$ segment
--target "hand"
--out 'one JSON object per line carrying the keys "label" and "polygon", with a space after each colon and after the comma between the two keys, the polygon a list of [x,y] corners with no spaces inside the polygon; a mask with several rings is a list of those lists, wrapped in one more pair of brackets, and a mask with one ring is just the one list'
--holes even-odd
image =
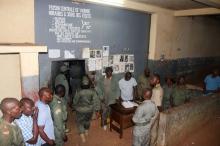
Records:
{"label": "hand", "polygon": [[37,119],[38,118],[38,114],[39,110],[37,107],[35,107],[33,117],[33,119]]}
{"label": "hand", "polygon": [[68,139],[66,133],[63,138],[63,140],[65,143]]}
{"label": "hand", "polygon": [[49,140],[48,144],[52,146],[56,145],[55,144],[55,141],[53,140]]}

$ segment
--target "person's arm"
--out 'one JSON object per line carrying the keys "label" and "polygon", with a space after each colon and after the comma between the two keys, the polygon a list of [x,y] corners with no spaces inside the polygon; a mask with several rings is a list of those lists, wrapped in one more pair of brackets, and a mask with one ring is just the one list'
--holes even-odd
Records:
{"label": "person's arm", "polygon": [[101,110],[100,103],[100,99],[98,97],[96,92],[94,90],[93,96],[94,106],[94,110],[96,113],[96,118],[98,119],[100,116],[100,108]]}
{"label": "person's arm", "polygon": [[137,85],[133,87],[133,92],[134,90],[133,94],[134,100],[138,98],[137,87]]}
{"label": "person's arm", "polygon": [[79,92],[81,91],[76,91],[75,96],[73,99],[73,101],[72,106],[74,110],[77,104],[78,104],[79,98]]}
{"label": "person's arm", "polygon": [[46,126],[39,126],[39,133],[42,139],[48,144],[52,146],[55,144],[54,140],[50,139],[46,134],[44,131],[44,127]]}
{"label": "person's arm", "polygon": [[25,142],[28,142],[26,143],[32,144],[36,144],[37,143],[38,135],[39,132],[38,131],[37,119],[38,117],[38,108],[35,108],[34,115],[32,116],[33,120],[33,137]]}
{"label": "person's arm", "polygon": [[138,97],[137,88],[137,83],[134,77],[133,79],[132,77],[133,81],[133,95],[134,99],[133,100],[137,98]]}
{"label": "person's arm", "polygon": [[[44,131],[45,123],[46,125],[47,116],[48,116],[45,111],[42,110],[41,107],[38,107],[39,111],[38,116],[38,120],[37,125],[38,123],[38,128],[39,134],[44,141],[48,144],[52,146],[53,146],[55,142],[53,141],[55,140],[50,139]],[[52,128],[51,130],[53,130]]]}

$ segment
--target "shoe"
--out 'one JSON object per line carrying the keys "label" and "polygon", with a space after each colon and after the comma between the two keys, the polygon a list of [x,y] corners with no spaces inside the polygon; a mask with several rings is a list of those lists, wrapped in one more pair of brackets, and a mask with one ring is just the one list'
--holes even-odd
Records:
{"label": "shoe", "polygon": [[107,130],[107,125],[104,125],[103,128],[106,132]]}
{"label": "shoe", "polygon": [[88,136],[89,135],[88,130],[85,130],[85,135]]}
{"label": "shoe", "polygon": [[80,134],[81,139],[84,144],[86,141],[85,135],[84,134]]}
{"label": "shoe", "polygon": [[69,133],[70,131],[70,129],[65,129],[65,133]]}

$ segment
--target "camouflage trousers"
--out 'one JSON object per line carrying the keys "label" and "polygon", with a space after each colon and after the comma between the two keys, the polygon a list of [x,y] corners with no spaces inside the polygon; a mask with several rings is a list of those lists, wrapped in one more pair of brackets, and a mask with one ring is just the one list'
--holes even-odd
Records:
{"label": "camouflage trousers", "polygon": [[148,128],[145,127],[147,126],[134,126],[133,133],[133,139],[132,146],[150,146],[150,129]]}
{"label": "camouflage trousers", "polygon": [[111,110],[110,106],[106,105],[103,103],[101,105],[101,126],[104,126],[108,124],[107,120],[110,116]]}
{"label": "camouflage trousers", "polygon": [[92,118],[93,112],[83,113],[76,111],[76,122],[78,129],[79,134],[85,133],[85,130],[88,130],[90,127],[91,120]]}

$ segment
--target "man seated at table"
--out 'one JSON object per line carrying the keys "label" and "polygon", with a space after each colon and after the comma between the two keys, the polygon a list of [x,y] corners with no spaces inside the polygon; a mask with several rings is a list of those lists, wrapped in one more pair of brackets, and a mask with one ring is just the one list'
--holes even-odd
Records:
{"label": "man seated at table", "polygon": [[134,97],[137,97],[137,83],[135,79],[133,78],[131,73],[130,72],[126,72],[124,78],[122,78],[119,82],[119,87],[121,92],[121,96],[120,96],[123,102],[124,101],[130,101],[134,99]]}

